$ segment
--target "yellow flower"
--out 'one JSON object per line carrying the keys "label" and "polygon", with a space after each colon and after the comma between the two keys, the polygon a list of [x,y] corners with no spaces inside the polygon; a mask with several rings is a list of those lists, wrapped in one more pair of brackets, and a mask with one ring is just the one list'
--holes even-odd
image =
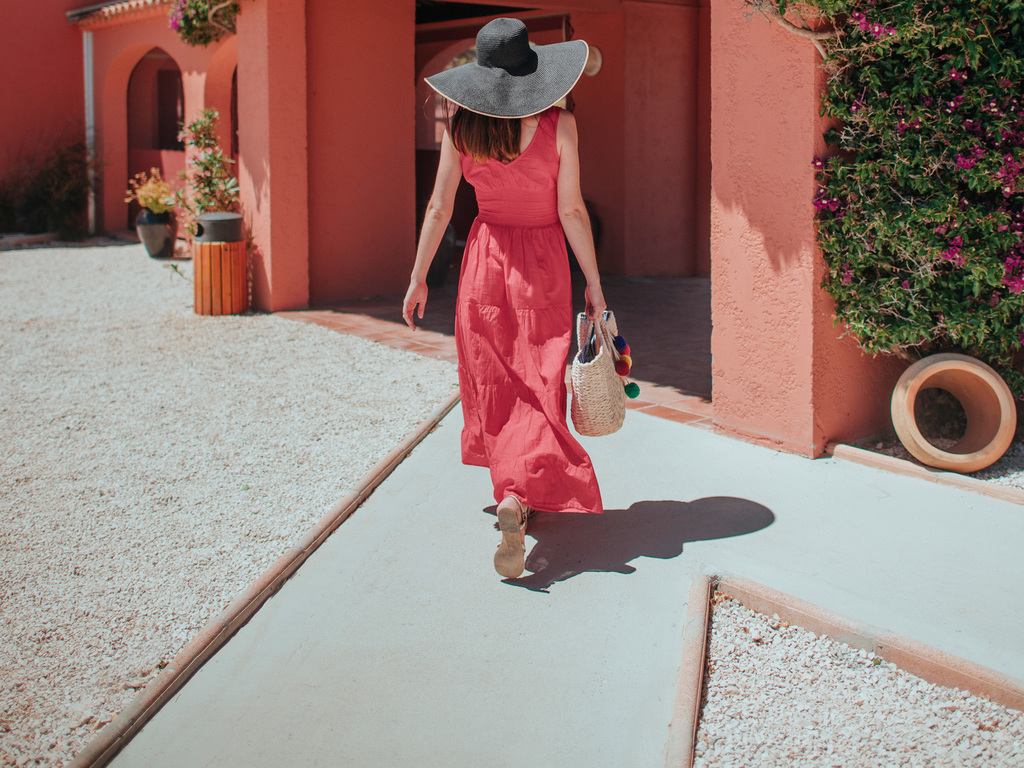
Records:
{"label": "yellow flower", "polygon": [[163,179],[159,168],[152,167],[148,176],[145,172],[138,173],[130,182],[130,187],[126,192],[125,203],[135,200],[143,207],[155,213],[163,213],[174,208],[175,203],[173,190],[169,184]]}

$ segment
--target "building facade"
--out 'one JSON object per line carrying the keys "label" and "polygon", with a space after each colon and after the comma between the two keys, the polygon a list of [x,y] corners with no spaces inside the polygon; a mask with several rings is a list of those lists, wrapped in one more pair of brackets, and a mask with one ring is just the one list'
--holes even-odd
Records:
{"label": "building facade", "polygon": [[[436,127],[431,91],[421,81],[472,47],[478,27],[497,14],[523,17],[538,44],[580,37],[600,51],[600,67],[583,77],[570,95],[581,132],[581,173],[584,195],[600,223],[599,266],[610,274],[711,276],[714,421],[720,429],[782,449],[817,457],[830,442],[851,440],[886,425],[888,397],[901,365],[863,355],[832,321],[831,300],[821,287],[824,265],[815,245],[812,158],[822,150],[820,58],[813,45],[756,15],[735,0],[481,0],[471,5],[440,0],[241,0],[236,33],[204,48],[184,45],[167,26],[167,0],[128,0],[97,5],[41,0],[18,12],[45,19],[47,34],[59,39],[63,72],[28,73],[40,91],[55,77],[80,84],[65,106],[68,123],[78,121],[95,145],[102,170],[95,215],[98,228],[124,230],[132,220],[122,195],[131,173],[158,164],[170,178],[185,162],[168,123],[190,120],[212,105],[220,112],[221,146],[236,156],[243,212],[255,246],[251,255],[254,306],[267,311],[301,308],[347,298],[404,292],[415,246],[418,205],[429,186]],[[39,109],[10,131],[30,132]]]}

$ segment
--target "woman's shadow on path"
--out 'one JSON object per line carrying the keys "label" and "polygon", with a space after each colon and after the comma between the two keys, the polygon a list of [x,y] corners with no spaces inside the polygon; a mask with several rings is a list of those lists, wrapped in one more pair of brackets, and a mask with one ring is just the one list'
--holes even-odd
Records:
{"label": "woman's shadow on path", "polygon": [[[585,572],[612,572],[628,574],[637,570],[628,563],[639,557],[669,559],[681,555],[685,543],[737,536],[761,530],[774,522],[775,517],[770,509],[749,500],[733,497],[708,497],[689,502],[664,500],[636,502],[627,509],[608,510],[599,515],[537,512],[529,521],[528,534],[537,540],[526,560],[526,569],[533,572],[516,579],[506,579],[507,583],[535,591],[546,591],[554,584]],[[492,506],[483,511],[496,515],[496,507]]]}

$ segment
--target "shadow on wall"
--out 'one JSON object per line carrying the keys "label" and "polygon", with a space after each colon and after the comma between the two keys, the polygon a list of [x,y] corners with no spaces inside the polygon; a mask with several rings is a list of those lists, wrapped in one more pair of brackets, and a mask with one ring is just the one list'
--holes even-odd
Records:
{"label": "shadow on wall", "polygon": [[[689,502],[665,500],[636,502],[627,509],[607,510],[601,515],[538,512],[530,521],[528,532],[537,541],[526,561],[526,568],[533,573],[506,582],[534,591],[546,591],[554,584],[585,572],[609,572],[629,574],[637,570],[629,563],[640,557],[670,559],[681,555],[685,543],[732,537],[755,532],[773,524],[775,517],[771,510],[750,500],[733,497],[708,497]],[[496,515],[496,507],[491,506],[485,512]]]}
{"label": "shadow on wall", "polygon": [[750,248],[763,247],[772,269],[777,272],[802,262],[808,249],[813,249],[813,198],[816,187],[812,165],[813,155],[821,149],[823,125],[819,118],[820,58],[808,40],[790,33],[756,14],[747,18],[740,4],[723,4],[717,13],[733,17],[724,21],[728,32],[716,35],[712,42],[719,67],[712,84],[715,131],[712,137],[712,163],[715,170],[713,204],[724,218],[725,236]]}

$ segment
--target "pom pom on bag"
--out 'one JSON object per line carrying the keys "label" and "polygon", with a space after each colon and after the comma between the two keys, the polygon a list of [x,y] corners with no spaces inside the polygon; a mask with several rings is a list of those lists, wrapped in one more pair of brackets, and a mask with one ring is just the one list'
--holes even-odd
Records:
{"label": "pom pom on bag", "polygon": [[578,353],[573,359],[571,375],[572,397],[570,412],[573,425],[579,434],[585,436],[601,436],[611,434],[619,430],[624,422],[626,393],[623,383],[615,368],[622,355],[616,350],[615,338],[618,334],[613,312],[607,311],[602,319],[592,322],[581,312],[577,317],[577,333]]}

